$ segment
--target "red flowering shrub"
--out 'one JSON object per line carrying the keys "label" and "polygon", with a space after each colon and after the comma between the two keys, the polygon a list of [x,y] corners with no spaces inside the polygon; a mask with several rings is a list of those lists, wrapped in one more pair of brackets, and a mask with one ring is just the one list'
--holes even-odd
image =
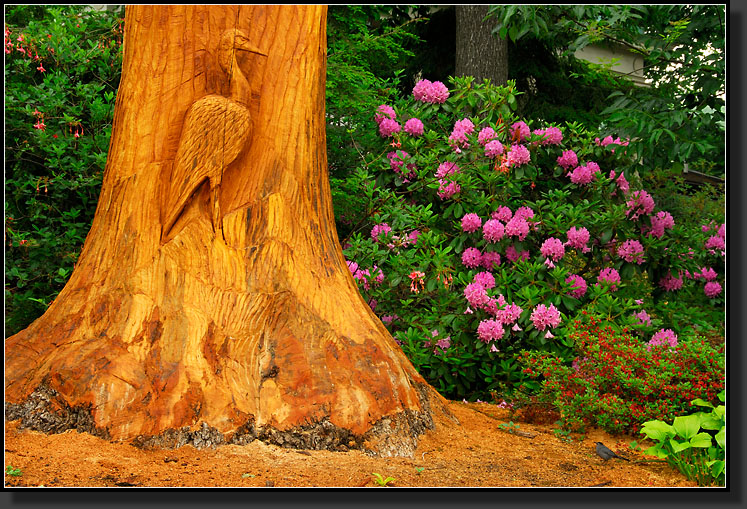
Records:
{"label": "red flowering shrub", "polygon": [[649,345],[628,334],[627,329],[617,333],[609,326],[603,327],[599,320],[589,317],[586,321],[575,320],[572,337],[579,353],[570,367],[554,355],[543,352],[523,352],[521,359],[524,373],[540,384],[533,398],[520,398],[519,406],[552,405],[559,411],[561,427],[574,431],[582,431],[588,426],[595,426],[613,433],[638,432],[645,421],[652,420],[671,421],[674,417],[691,412],[690,400],[698,398],[714,403],[718,402],[718,394],[724,387],[723,347],[718,350],[700,338],[683,341],[673,348],[668,345],[657,345],[648,349]]}

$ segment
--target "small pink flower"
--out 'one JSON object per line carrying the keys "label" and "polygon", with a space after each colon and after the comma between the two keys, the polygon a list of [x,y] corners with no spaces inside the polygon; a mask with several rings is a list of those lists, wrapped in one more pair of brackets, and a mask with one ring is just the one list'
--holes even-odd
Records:
{"label": "small pink flower", "polygon": [[530,152],[525,146],[521,145],[513,145],[507,155],[508,164],[511,166],[520,166],[526,164],[530,162]]}
{"label": "small pink flower", "polygon": [[501,257],[499,253],[491,251],[485,251],[481,256],[480,265],[484,268],[488,270],[493,270],[499,266],[501,262]]}
{"label": "small pink flower", "polygon": [[533,311],[530,318],[537,330],[544,330],[548,327],[557,327],[561,321],[561,317],[557,308],[552,304],[548,307],[543,304],[538,304]]}
{"label": "small pink flower", "polygon": [[558,165],[565,169],[569,169],[575,167],[578,163],[578,158],[575,152],[571,150],[566,150],[557,159]]}
{"label": "small pink flower", "polygon": [[512,217],[512,213],[509,207],[504,206],[500,206],[496,211],[492,213],[491,218],[499,220],[505,223],[509,221]]}
{"label": "small pink flower", "polygon": [[478,326],[477,332],[480,339],[486,343],[497,340],[502,338],[505,332],[501,323],[493,319],[482,320]]}
{"label": "small pink flower", "polygon": [[487,242],[492,243],[499,241],[504,236],[505,228],[503,224],[496,219],[490,219],[484,224],[483,229],[483,237]]}
{"label": "small pink flower", "polygon": [[511,136],[516,142],[520,142],[524,141],[529,137],[531,133],[530,129],[526,123],[521,121],[514,123],[511,127]]}
{"label": "small pink flower", "polygon": [[405,132],[413,136],[421,136],[424,132],[424,127],[423,122],[416,118],[410,118],[405,124],[404,128]]}
{"label": "small pink flower", "polygon": [[473,281],[479,284],[484,287],[487,291],[487,289],[491,289],[495,287],[495,279],[492,273],[485,271],[476,274]]}
{"label": "small pink flower", "polygon": [[566,232],[567,239],[566,246],[571,248],[581,250],[584,254],[590,251],[587,245],[590,239],[590,233],[585,227],[577,228],[573,226]]}
{"label": "small pink flower", "polygon": [[504,153],[504,148],[500,141],[496,140],[492,140],[487,142],[484,150],[485,156],[490,158],[494,158]]}
{"label": "small pink flower", "polygon": [[489,141],[494,140],[497,136],[496,132],[490,127],[482,128],[478,134],[478,142],[484,147]]}
{"label": "small pink flower", "polygon": [[389,118],[384,118],[379,124],[379,132],[382,137],[390,137],[394,134],[400,132],[401,128],[400,124],[394,120]]}
{"label": "small pink flower", "polygon": [[565,254],[565,250],[563,244],[560,240],[556,238],[550,237],[544,241],[540,248],[540,252],[548,259],[552,259],[552,261],[558,261],[563,258]]}
{"label": "small pink flower", "polygon": [[621,282],[619,274],[614,268],[605,268],[600,271],[598,278],[597,287],[601,284],[608,284],[611,291],[617,291],[617,284]]}
{"label": "small pink flower", "polygon": [[648,343],[647,348],[650,352],[652,346],[664,345],[668,345],[672,348],[676,347],[678,343],[678,339],[676,334],[670,329],[662,329],[654,334],[651,339]]}
{"label": "small pink flower", "polygon": [[461,222],[462,230],[465,232],[474,232],[481,228],[482,224],[482,221],[478,215],[474,213],[469,213],[464,215]]}
{"label": "small pink flower", "polygon": [[464,250],[462,254],[462,262],[466,267],[471,268],[476,268],[480,266],[482,254],[477,248],[470,247]]}
{"label": "small pink flower", "polygon": [[721,293],[722,289],[721,285],[715,281],[710,281],[705,284],[704,288],[704,292],[707,297],[711,298],[715,298]]}
{"label": "small pink flower", "polygon": [[382,104],[377,108],[377,112],[375,114],[375,120],[379,125],[385,119],[396,120],[396,114],[393,108],[390,106]]}
{"label": "small pink flower", "polygon": [[642,264],[644,260],[644,249],[640,242],[636,240],[629,239],[622,243],[618,248],[617,253],[619,257],[630,263]]}
{"label": "small pink flower", "polygon": [[579,275],[575,274],[570,274],[564,281],[572,285],[571,290],[567,294],[577,299],[582,297],[586,293],[587,289],[587,284],[585,280]]}

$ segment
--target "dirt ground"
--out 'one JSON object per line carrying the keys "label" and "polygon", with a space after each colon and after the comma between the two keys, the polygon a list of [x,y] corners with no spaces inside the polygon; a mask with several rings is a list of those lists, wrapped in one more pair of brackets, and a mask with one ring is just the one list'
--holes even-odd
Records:
{"label": "dirt ground", "polygon": [[[438,422],[435,429],[422,435],[413,458],[376,458],[356,450],[345,452],[287,449],[256,441],[244,446],[226,445],[211,449],[197,449],[189,445],[176,449],[143,450],[125,443],[109,442],[76,430],[54,435],[18,429],[19,420],[5,423],[5,487],[378,487],[377,474],[392,487],[588,487],[601,485],[609,487],[692,487],[696,486],[666,464],[632,451],[626,444],[641,437],[613,436],[593,429],[584,436],[564,437],[555,433],[553,424],[531,424],[510,419],[508,411],[491,404],[450,402],[450,409],[461,424],[457,425],[447,419]],[[600,441],[632,461],[614,459],[605,462],[594,453],[595,441]],[[21,475],[7,475],[8,466],[21,471]]]}

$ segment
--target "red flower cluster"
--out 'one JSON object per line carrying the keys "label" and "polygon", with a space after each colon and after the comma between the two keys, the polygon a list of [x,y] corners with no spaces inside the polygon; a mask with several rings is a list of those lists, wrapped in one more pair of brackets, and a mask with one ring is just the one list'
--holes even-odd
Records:
{"label": "red flower cluster", "polygon": [[602,327],[597,320],[591,317],[587,323],[575,322],[576,331],[572,336],[580,353],[573,366],[563,365],[558,359],[547,354],[527,354],[521,359],[527,367],[522,371],[531,378],[540,379],[545,401],[553,402],[560,412],[565,427],[579,429],[591,424],[615,433],[639,431],[643,422],[656,419],[670,421],[675,417],[691,411],[690,401],[697,398],[717,403],[717,394],[724,388],[723,349],[715,350],[703,340],[695,339],[681,342],[675,349],[657,348],[648,351],[644,342],[629,335],[627,331],[617,332],[610,327]]}

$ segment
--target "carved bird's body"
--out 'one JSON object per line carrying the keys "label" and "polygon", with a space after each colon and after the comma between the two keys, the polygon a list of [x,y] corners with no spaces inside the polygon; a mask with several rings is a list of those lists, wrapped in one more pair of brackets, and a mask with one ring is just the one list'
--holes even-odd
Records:
{"label": "carved bird's body", "polygon": [[222,38],[219,50],[219,60],[221,67],[229,75],[230,97],[213,94],[205,96],[192,104],[186,114],[170,178],[166,184],[168,192],[165,198],[165,209],[162,219],[164,240],[183,212],[188,201],[205,181],[209,180],[211,219],[215,233],[223,230],[219,199],[219,188],[223,172],[228,165],[235,160],[244,148],[251,134],[251,118],[247,103],[251,95],[250,87],[237,62],[235,50],[244,50],[264,55],[251,45],[245,35],[237,30],[229,30]]}

